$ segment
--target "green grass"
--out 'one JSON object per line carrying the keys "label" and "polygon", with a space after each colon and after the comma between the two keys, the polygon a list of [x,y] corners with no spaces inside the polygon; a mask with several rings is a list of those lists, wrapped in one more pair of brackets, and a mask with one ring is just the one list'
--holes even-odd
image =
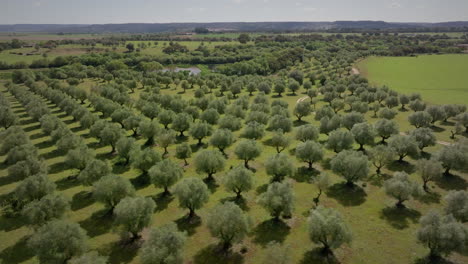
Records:
{"label": "green grass", "polygon": [[[226,192],[220,182],[228,167],[243,163],[234,156],[235,144],[225,150],[229,157],[225,170],[214,175],[219,185],[210,196],[209,202],[197,213],[201,218],[201,224],[188,225],[183,220],[188,210],[179,208],[177,199],[169,200],[157,199],[162,190],[150,185],[137,189],[137,195],[154,197],[158,206],[151,226],[160,226],[175,220],[183,230],[187,230],[189,234],[184,253],[185,263],[205,263],[209,264],[226,263],[261,263],[265,255],[265,245],[273,239],[281,241],[291,249],[290,253],[293,263],[323,263],[318,261],[314,250],[317,246],[311,243],[307,234],[307,215],[313,204],[312,198],[317,194],[317,187],[308,181],[308,177],[302,174],[289,180],[292,184],[295,194],[295,209],[291,219],[287,219],[281,224],[271,225],[269,216],[264,209],[257,204],[256,200],[269,181],[264,169],[264,161],[276,152],[273,147],[264,144],[262,155],[249,164],[256,170],[254,189],[244,194],[246,211],[253,221],[253,231],[241,244],[234,247],[234,254],[227,257],[211,250],[218,241],[211,237],[205,223],[211,208],[221,201],[232,198],[234,194]],[[354,242],[335,251],[336,256],[341,263],[410,263],[427,254],[427,250],[416,242],[417,219],[431,208],[441,208],[439,203],[416,200],[411,200],[406,203],[410,210],[398,212],[391,208],[395,202],[386,195],[381,187],[383,179],[373,175],[355,191],[349,191],[340,184],[344,181],[329,170],[329,161],[335,154],[327,149],[325,161],[316,164],[315,168],[327,171],[331,177],[333,185],[330,190],[322,195],[321,204],[339,210],[354,233]],[[91,187],[85,187],[65,178],[77,172],[63,167],[64,156],[60,155],[53,155],[56,146],[48,143],[50,139],[48,135],[44,135],[36,122],[32,122],[23,108],[0,84],[0,90],[10,98],[16,114],[21,117],[21,126],[28,134],[51,169],[49,176],[59,187],[59,191],[72,199],[72,209],[66,217],[72,221],[77,222],[88,232],[90,248],[108,256],[111,263],[140,263],[136,250],[119,245],[119,237],[111,228],[111,219],[100,216],[103,206],[86,197],[85,192],[90,191]],[[24,241],[32,232],[21,221],[0,216],[0,258],[5,263],[39,263],[27,249]],[[128,179],[135,179],[140,174],[137,170],[116,165],[117,160],[115,156],[109,155],[110,147],[97,145],[95,138],[87,137],[88,130],[80,129],[79,125],[53,104],[49,104],[51,110],[77,134],[86,137],[86,143],[96,151],[97,157],[109,160],[114,166],[114,172]],[[0,195],[11,192],[20,182],[2,182],[7,174],[7,168],[3,167],[0,171]],[[294,95],[284,94],[281,99],[287,101],[291,112],[296,101],[303,96],[302,91]],[[406,118],[408,112],[399,112],[397,119],[403,132],[410,128]],[[432,191],[443,196],[449,190],[441,184],[430,183]],[[193,165],[193,160],[189,159],[190,166],[186,167],[184,176],[206,177],[196,173]],[[410,172],[414,180],[421,182],[414,172],[414,160],[408,159],[409,163],[404,168]],[[395,163],[391,168],[383,170],[386,178],[396,171],[403,168]],[[466,262],[466,257],[453,255],[449,258],[457,263]],[[293,141],[290,147],[283,152],[293,155],[297,141]],[[87,80],[78,86],[85,89],[93,85],[93,80]],[[304,118],[304,122],[319,125],[312,115]],[[186,99],[194,98],[194,90],[188,90],[182,96]],[[166,94],[175,94],[181,91],[172,88],[160,90]],[[169,158],[174,159],[175,145],[169,147]],[[305,165],[291,156],[298,170]],[[369,112],[366,117],[371,124],[377,120]],[[197,150],[196,141],[188,136],[187,141]],[[272,137],[269,131],[261,141],[263,143]],[[138,90],[132,95],[132,99],[137,99],[142,90]],[[249,250],[244,254],[238,253],[243,246]],[[427,148],[430,153],[440,147]],[[326,140],[326,136],[321,134],[320,141]],[[234,134],[239,142],[239,131]],[[440,140],[442,133],[435,133]],[[139,139],[138,143],[143,144],[144,139]],[[466,175],[459,175],[466,180]],[[273,95],[270,100],[277,99]],[[160,152],[159,147],[153,146]],[[440,126],[445,129],[450,127]]]}
{"label": "green grass", "polygon": [[450,55],[425,55],[414,57],[371,57],[360,61],[357,65],[363,75],[368,78],[370,82],[381,85],[387,85],[392,89],[402,93],[420,93],[425,101],[436,104],[446,104],[451,103],[466,104],[468,100],[468,54],[452,54]]}

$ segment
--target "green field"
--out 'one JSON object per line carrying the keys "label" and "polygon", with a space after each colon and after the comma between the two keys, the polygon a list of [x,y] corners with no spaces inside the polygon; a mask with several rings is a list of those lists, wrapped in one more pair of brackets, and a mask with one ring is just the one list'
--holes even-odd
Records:
{"label": "green field", "polygon": [[464,54],[452,54],[448,55],[423,55],[415,57],[370,57],[359,62],[357,66],[363,75],[368,78],[370,82],[381,85],[387,85],[392,89],[404,93],[420,93],[426,101],[436,104],[446,104],[451,103],[466,104],[468,100],[468,55]]}

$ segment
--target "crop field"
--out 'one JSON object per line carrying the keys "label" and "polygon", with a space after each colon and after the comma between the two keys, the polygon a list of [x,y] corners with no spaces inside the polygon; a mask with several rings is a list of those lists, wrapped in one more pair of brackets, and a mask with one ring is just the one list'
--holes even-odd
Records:
{"label": "crop field", "polygon": [[459,55],[425,55],[414,57],[371,57],[360,61],[357,65],[363,75],[368,78],[370,82],[381,85],[386,85],[399,92],[410,93],[414,92],[419,93],[429,102],[436,104],[451,103],[456,103],[465,104],[468,100],[468,76],[466,73],[468,70],[468,55],[461,54]]}
{"label": "crop field", "polygon": [[[447,250],[449,254],[433,256],[440,263],[460,264],[468,262],[468,254],[463,247],[467,213],[454,207],[447,195],[462,194],[459,204],[467,203],[468,173],[468,111],[468,55],[452,54],[409,57],[372,57],[356,62],[371,50],[378,54],[403,41],[418,51],[419,40],[397,36],[356,36],[355,44],[331,35],[325,42],[315,41],[311,50],[305,49],[302,42],[254,43],[193,41],[178,42],[193,51],[202,43],[214,51],[209,55],[221,61],[229,57],[230,62],[212,68],[197,52],[177,52],[164,55],[168,62],[164,65],[154,60],[169,41],[130,41],[119,45],[113,54],[99,43],[92,51],[81,45],[64,45],[47,52],[49,59],[61,55],[73,55],[69,63],[59,68],[0,71],[0,263],[44,263],[95,264],[96,253],[108,259],[99,263],[163,264],[149,249],[178,257],[174,264],[292,264],[331,263],[388,264],[401,263],[428,264],[430,249],[420,236],[424,221],[435,210],[450,224],[442,223],[455,247]],[[339,234],[329,249],[326,241],[313,240],[314,231],[329,225]],[[174,240],[154,243],[157,231],[165,231],[177,237],[184,237],[182,244],[165,252]],[[201,69],[201,75],[161,71],[180,62]],[[19,58],[9,57],[9,52],[34,52],[32,48],[2,51],[0,57],[13,64]],[[67,234],[49,234],[50,223],[65,223]],[[184,185],[194,177],[201,191],[194,193],[195,187]],[[127,43],[133,43],[138,52],[126,52]],[[237,33],[213,33],[206,36],[233,36]],[[94,60],[80,55],[95,51]],[[233,45],[233,49],[215,49],[219,45]],[[354,74],[352,67],[359,67],[361,75]],[[247,179],[233,178],[238,171]],[[207,198],[195,206],[197,199],[203,195]],[[331,210],[333,220],[321,210]],[[353,47],[359,41],[362,54]],[[427,173],[434,176],[425,182]],[[447,235],[436,239],[447,241]],[[97,171],[97,164],[106,167]]]}

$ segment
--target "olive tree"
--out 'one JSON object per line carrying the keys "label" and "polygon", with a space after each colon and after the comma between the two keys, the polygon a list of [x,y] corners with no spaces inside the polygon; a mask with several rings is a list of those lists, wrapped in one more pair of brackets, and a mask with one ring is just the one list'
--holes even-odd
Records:
{"label": "olive tree", "polygon": [[172,129],[179,132],[180,133],[179,136],[182,137],[184,136],[184,132],[188,130],[190,127],[192,121],[192,117],[189,114],[185,113],[180,113],[176,115],[172,123]]}
{"label": "olive tree", "polygon": [[364,146],[365,144],[370,145],[374,144],[374,139],[376,135],[375,131],[372,125],[369,124],[365,122],[361,123],[359,123],[354,125],[351,130],[352,135],[353,133],[354,139],[360,146],[358,150],[364,150]]}
{"label": "olive tree", "polygon": [[376,172],[379,176],[381,172],[382,168],[392,163],[396,155],[395,151],[391,148],[385,145],[377,145],[368,151],[367,154],[371,162],[376,168]]}
{"label": "olive tree", "polygon": [[336,130],[332,132],[331,132],[328,139],[327,144],[327,148],[332,150],[337,153],[344,150],[353,148],[352,147],[353,142],[354,144],[354,138],[353,134],[349,131],[345,130]]}
{"label": "olive tree", "polygon": [[405,135],[393,135],[389,140],[388,146],[393,149],[398,156],[399,156],[399,160],[398,161],[402,162],[404,158],[405,157],[409,155],[411,156],[415,156],[419,155],[419,150],[417,142],[411,136]]}
{"label": "olive tree", "polygon": [[301,121],[303,117],[310,115],[310,114],[312,111],[311,107],[309,102],[304,101],[300,101],[302,102],[297,103],[293,111],[294,115],[297,117],[298,121]]}
{"label": "olive tree", "polygon": [[409,123],[417,128],[425,127],[429,127],[432,121],[432,117],[428,112],[424,111],[418,111],[409,115],[408,118]]}
{"label": "olive tree", "polygon": [[129,237],[133,241],[140,237],[139,233],[146,227],[150,224],[156,205],[152,198],[148,197],[125,197],[116,205],[114,210],[115,220],[115,225],[120,229],[122,237],[125,238]]}
{"label": "olive tree", "polygon": [[420,227],[417,232],[417,236],[418,242],[430,249],[429,258],[433,260],[438,259],[443,255],[447,256],[454,251],[459,251],[463,249],[466,244],[467,236],[466,227],[461,223],[457,222],[452,215],[443,215],[437,211],[432,210],[420,219]]}
{"label": "olive tree", "polygon": [[97,182],[93,184],[93,196],[95,200],[104,204],[108,208],[110,213],[113,213],[115,206],[124,198],[128,196],[132,196],[135,194],[135,190],[133,186],[130,181],[120,176],[110,174],[100,178]]}
{"label": "olive tree", "polygon": [[28,246],[37,256],[42,263],[65,263],[73,257],[81,255],[86,251],[88,238],[85,231],[81,228],[79,224],[63,220],[52,220],[38,229],[31,237],[28,241]]}
{"label": "olive tree", "polygon": [[395,134],[398,134],[399,130],[398,126],[396,122],[392,120],[383,119],[379,119],[374,125],[375,130],[378,136],[382,137],[381,143],[385,143],[385,140]]}
{"label": "olive tree", "polygon": [[428,106],[425,111],[432,117],[431,124],[433,124],[437,121],[441,121],[445,120],[446,116],[445,110],[444,110],[443,106],[439,105],[430,105],[432,106]]}
{"label": "olive tree", "polygon": [[156,186],[164,189],[163,195],[169,195],[170,193],[168,188],[174,185],[178,181],[182,178],[183,174],[183,169],[177,164],[171,160],[165,159],[150,168],[148,172],[152,183]]}
{"label": "olive tree", "polygon": [[248,217],[244,215],[243,211],[239,207],[239,206],[232,202],[224,202],[226,203],[220,204],[213,208],[208,218],[207,225],[211,235],[220,239],[222,243],[223,250],[228,251],[233,243],[241,241],[247,234],[250,229],[250,222]]}
{"label": "olive tree", "polygon": [[154,165],[162,160],[161,156],[158,152],[151,148],[146,148],[143,150],[138,150],[133,152],[130,159],[132,166],[133,167],[140,170],[143,174],[147,174],[148,170]]}
{"label": "olive tree", "polygon": [[341,176],[345,179],[348,186],[352,187],[356,181],[366,178],[369,172],[368,157],[361,152],[356,151],[352,150],[346,150],[337,154],[330,162],[332,171],[336,173]]}
{"label": "olive tree", "polygon": [[287,155],[283,153],[280,153],[269,157],[265,162],[265,166],[266,172],[268,175],[272,176],[272,181],[282,181],[285,177],[292,176],[293,176],[294,172],[294,166],[288,155]]}
{"label": "olive tree", "polygon": [[247,139],[243,139],[245,140],[240,141],[236,147],[234,152],[238,158],[244,161],[244,166],[249,169],[249,165],[248,162],[260,156],[262,149],[257,143],[255,140]]}
{"label": "olive tree", "polygon": [[458,191],[451,191],[446,195],[444,199],[446,204],[445,208],[445,212],[454,216],[455,218],[464,223],[468,220],[468,191],[464,190],[460,190]]}
{"label": "olive tree", "polygon": [[396,207],[401,208],[405,207],[403,203],[404,201],[408,200],[412,197],[417,197],[420,192],[418,185],[410,179],[408,174],[404,172],[395,172],[392,178],[385,181],[383,186],[387,195],[396,199],[397,200]]}
{"label": "olive tree", "polygon": [[111,172],[111,168],[108,162],[97,159],[94,159],[89,162],[88,162],[86,166],[78,175],[78,179],[83,185],[90,186],[95,182],[99,180],[102,177],[110,174]]}
{"label": "olive tree", "polygon": [[436,159],[440,161],[445,170],[444,175],[450,175],[450,169],[461,170],[466,169],[468,165],[468,145],[465,143],[455,143],[455,144],[444,146],[437,152],[435,154]]}
{"label": "olive tree", "polygon": [[296,129],[296,131],[295,138],[300,141],[304,142],[308,140],[315,141],[318,139],[319,135],[319,130],[315,126],[308,124],[300,126]]}
{"label": "olive tree", "polygon": [[198,173],[207,173],[207,179],[212,180],[215,173],[223,170],[225,165],[226,160],[223,155],[219,151],[215,150],[201,150],[194,158],[195,168]]}
{"label": "olive tree", "polygon": [[423,181],[423,188],[427,193],[429,190],[427,184],[429,181],[433,181],[436,180],[442,176],[443,170],[442,164],[438,161],[433,159],[422,159],[417,161],[417,169]]}
{"label": "olive tree", "polygon": [[281,216],[291,216],[293,210],[294,204],[294,196],[293,191],[291,187],[288,183],[275,182],[268,185],[267,191],[261,194],[257,202],[268,211],[275,221],[279,221]]}
{"label": "olive tree", "polygon": [[175,143],[176,141],[176,134],[172,129],[168,129],[161,132],[157,137],[157,141],[158,145],[164,149],[163,156],[169,153],[167,149],[170,145]]}
{"label": "olive tree", "polygon": [[313,141],[307,141],[299,144],[296,148],[295,152],[295,156],[300,160],[304,162],[308,163],[308,170],[312,170],[313,163],[322,160],[324,155],[322,145]]}
{"label": "olive tree", "polygon": [[176,158],[184,160],[184,165],[187,166],[188,164],[187,159],[191,157],[192,153],[190,145],[187,143],[181,143],[183,144],[178,144],[176,148],[176,155],[175,153]]}
{"label": "olive tree", "polygon": [[427,128],[417,128],[410,133],[410,135],[416,142],[421,152],[426,147],[430,146],[434,146],[436,143],[436,138],[434,134],[431,129]]}
{"label": "olive tree", "polygon": [[39,200],[35,200],[29,203],[24,207],[22,211],[22,215],[27,219],[28,224],[36,227],[41,226],[53,219],[60,219],[70,208],[70,199],[61,194],[48,194]]}
{"label": "olive tree", "polygon": [[251,190],[253,187],[253,172],[243,166],[237,166],[231,170],[224,176],[223,181],[225,187],[227,191],[236,193],[236,198],[241,200],[242,196],[241,193]]}
{"label": "olive tree", "polygon": [[111,153],[114,153],[115,151],[116,144],[121,137],[123,137],[123,132],[121,128],[116,124],[108,124],[108,125],[104,127],[102,131],[100,133],[101,143],[112,146],[111,147]]}
{"label": "olive tree", "polygon": [[322,172],[314,181],[315,184],[319,191],[316,197],[313,198],[313,201],[317,207],[320,200],[320,197],[323,191],[325,191],[330,185],[331,184],[329,176],[325,173]]}
{"label": "olive tree", "polygon": [[225,154],[224,150],[228,147],[232,145],[234,141],[234,136],[232,132],[230,130],[226,129],[217,129],[213,134],[210,139],[210,144],[217,148],[218,148],[221,153]]}
{"label": "olive tree", "polygon": [[138,150],[138,146],[136,144],[136,140],[132,138],[128,137],[121,137],[116,143],[116,149],[119,156],[125,160],[124,165],[128,164],[130,160],[131,154]]}
{"label": "olive tree", "polygon": [[183,264],[183,249],[186,239],[186,234],[178,231],[176,224],[171,223],[161,227],[153,228],[149,231],[148,238],[144,241],[140,251],[140,259],[143,264],[152,264],[156,263],[167,264]]}
{"label": "olive tree", "polygon": [[277,130],[279,131],[275,131],[270,141],[270,145],[276,148],[277,153],[281,153],[284,150],[290,145],[291,141],[292,140],[281,131],[283,130]]}
{"label": "olive tree", "polygon": [[209,191],[207,185],[201,180],[197,178],[191,177],[187,177],[180,181],[176,186],[174,192],[175,196],[178,198],[180,207],[189,209],[189,213],[188,217],[192,219],[195,215],[195,210],[199,209],[208,201],[209,197]]}
{"label": "olive tree", "polygon": [[189,132],[190,134],[193,138],[198,140],[198,145],[202,145],[203,144],[202,142],[203,138],[210,136],[213,130],[211,125],[204,121],[199,121],[201,122],[197,122],[191,125]]}
{"label": "olive tree", "polygon": [[47,175],[43,173],[41,173],[29,177],[24,180],[15,188],[14,193],[15,197],[20,201],[27,203],[34,200],[38,200],[45,196],[54,192],[56,188],[55,183],[51,181]]}
{"label": "olive tree", "polygon": [[241,136],[246,138],[253,139],[257,140],[262,138],[264,136],[265,132],[265,126],[262,124],[255,121],[251,121],[246,124],[241,134]]}
{"label": "olive tree", "polygon": [[340,213],[334,209],[320,206],[313,210],[312,210],[308,219],[308,225],[309,237],[313,243],[320,244],[323,246],[322,253],[323,251],[326,255],[333,254],[332,250],[339,248],[344,244],[349,244],[352,239],[352,234],[348,227],[345,223]]}
{"label": "olive tree", "polygon": [[161,131],[161,129],[159,123],[155,120],[149,121],[151,120],[144,120],[140,122],[138,129],[138,134],[142,135],[143,137],[147,139],[145,145],[151,145],[154,143],[154,139]]}

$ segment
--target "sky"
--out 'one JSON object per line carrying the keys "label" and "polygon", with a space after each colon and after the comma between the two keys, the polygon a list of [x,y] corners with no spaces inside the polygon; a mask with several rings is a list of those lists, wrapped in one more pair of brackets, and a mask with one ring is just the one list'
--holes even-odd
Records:
{"label": "sky", "polygon": [[468,21],[468,0],[0,0],[0,24],[95,24],[118,23],[157,23],[180,22],[245,22],[268,21],[325,21],[348,20],[381,20],[391,22],[432,22],[455,21]]}

